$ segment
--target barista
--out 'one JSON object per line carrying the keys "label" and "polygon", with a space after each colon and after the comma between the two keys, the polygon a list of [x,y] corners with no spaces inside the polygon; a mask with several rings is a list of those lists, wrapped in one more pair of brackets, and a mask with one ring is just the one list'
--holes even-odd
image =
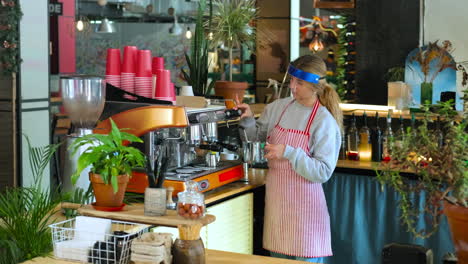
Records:
{"label": "barista", "polygon": [[242,112],[240,125],[245,127],[248,137],[258,136],[259,140],[266,140],[265,153],[269,167],[266,183],[265,214],[263,245],[273,256],[319,263],[323,263],[323,258],[332,255],[331,244],[330,221],[322,184],[330,178],[337,162],[341,141],[342,113],[339,106],[339,97],[323,78],[326,74],[326,66],[322,59],[314,55],[306,55],[295,60],[288,68],[292,97],[279,99],[268,105],[257,122],[252,122],[253,116],[249,106],[236,100],[237,106]]}

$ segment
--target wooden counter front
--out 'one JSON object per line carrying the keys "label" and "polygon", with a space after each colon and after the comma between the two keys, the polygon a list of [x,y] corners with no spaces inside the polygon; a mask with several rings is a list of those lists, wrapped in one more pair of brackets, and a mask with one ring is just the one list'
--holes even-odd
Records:
{"label": "wooden counter front", "polygon": [[[269,257],[253,255],[242,254],[223,251],[213,250],[206,249],[206,264],[292,264],[311,263],[309,262],[299,261]],[[79,263],[81,262],[70,261],[58,259],[51,257],[40,257],[29,261],[23,262],[23,264],[72,264]]]}

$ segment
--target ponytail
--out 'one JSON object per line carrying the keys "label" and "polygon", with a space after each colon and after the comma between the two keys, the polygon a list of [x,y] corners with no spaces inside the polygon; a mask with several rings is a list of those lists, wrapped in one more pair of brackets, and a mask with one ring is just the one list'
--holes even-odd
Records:
{"label": "ponytail", "polygon": [[341,109],[339,105],[340,101],[340,99],[336,91],[327,83],[324,83],[320,85],[323,86],[322,92],[318,93],[318,97],[321,104],[326,107],[328,111],[329,111],[336,121],[341,130],[343,127],[343,114]]}

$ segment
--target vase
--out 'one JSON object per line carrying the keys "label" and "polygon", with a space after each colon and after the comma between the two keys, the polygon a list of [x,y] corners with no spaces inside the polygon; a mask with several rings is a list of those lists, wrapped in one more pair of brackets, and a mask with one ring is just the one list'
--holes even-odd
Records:
{"label": "vase", "polygon": [[125,193],[126,189],[129,179],[129,175],[121,175],[117,176],[118,188],[117,192],[114,192],[112,185],[104,182],[102,178],[99,174],[89,172],[89,178],[91,182],[95,196],[96,200],[96,205],[102,207],[118,207],[122,206]]}
{"label": "vase", "polygon": [[444,201],[444,213],[447,217],[451,232],[452,238],[458,259],[458,263],[468,263],[468,208],[467,208]]}
{"label": "vase", "polygon": [[429,104],[432,104],[432,100],[433,84],[431,83],[422,82],[420,86],[421,88],[421,104],[426,104],[426,101],[429,101]]}
{"label": "vase", "polygon": [[242,102],[244,95],[245,91],[248,87],[249,86],[247,82],[238,82],[220,81],[216,81],[214,88],[215,88],[215,95],[220,96],[221,96],[225,99],[229,99],[233,100],[237,97]]}

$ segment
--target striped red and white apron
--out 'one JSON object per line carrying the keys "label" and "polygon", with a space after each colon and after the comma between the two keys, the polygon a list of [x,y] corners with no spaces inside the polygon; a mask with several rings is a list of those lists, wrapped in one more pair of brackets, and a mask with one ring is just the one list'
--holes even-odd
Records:
{"label": "striped red and white apron", "polygon": [[[309,258],[332,256],[331,244],[330,221],[325,198],[321,183],[314,183],[307,180],[295,172],[287,158],[269,161],[269,169],[266,181],[265,214],[263,244],[264,248],[271,251],[288,255]],[[309,146],[310,128],[320,104],[318,99],[313,107],[304,131],[293,129],[285,129],[279,125],[286,110],[294,100],[283,109],[278,121],[267,138],[268,142],[272,144],[283,144],[298,148],[302,148],[306,153],[310,153]]]}

